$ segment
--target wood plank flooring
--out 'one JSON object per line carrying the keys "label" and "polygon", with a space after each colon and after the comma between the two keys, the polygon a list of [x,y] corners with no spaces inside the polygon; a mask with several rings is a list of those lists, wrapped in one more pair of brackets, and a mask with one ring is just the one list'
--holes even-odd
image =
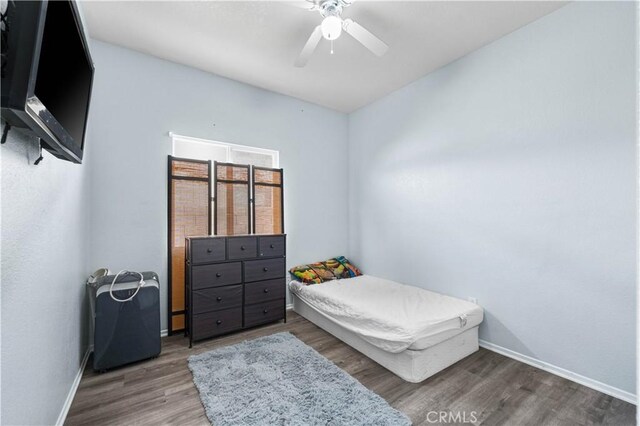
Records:
{"label": "wood plank flooring", "polygon": [[[621,426],[635,425],[636,407],[630,404],[490,351],[483,349],[419,384],[409,384],[292,311],[288,311],[288,323],[278,323],[199,343],[189,350],[187,340],[179,335],[163,338],[163,351],[159,358],[138,363],[102,374],[94,373],[89,364],[86,369],[66,421],[66,425],[157,425],[161,424],[202,425],[208,422],[186,362],[188,356],[249,339],[284,331],[290,332],[353,376],[365,386],[381,396],[397,409],[407,414],[415,425],[460,424],[464,421],[485,425],[584,425],[603,424]],[[436,422],[440,412],[451,413],[450,422]]]}

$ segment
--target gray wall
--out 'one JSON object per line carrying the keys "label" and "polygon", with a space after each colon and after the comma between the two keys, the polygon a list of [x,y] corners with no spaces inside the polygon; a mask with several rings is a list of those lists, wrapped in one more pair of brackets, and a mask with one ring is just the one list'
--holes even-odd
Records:
{"label": "gray wall", "polygon": [[635,394],[635,228],[636,223],[635,62],[635,3],[575,2],[429,75],[351,115],[349,129],[350,256],[366,272],[464,298],[474,296],[487,311],[481,330],[482,339]]}
{"label": "gray wall", "polygon": [[7,142],[0,151],[1,175],[1,284],[2,362],[1,366],[2,408],[0,424],[52,424],[56,422],[79,367],[87,346],[87,309],[85,288],[88,241],[88,166],[73,164],[59,160],[45,152],[43,161],[37,166],[31,165],[39,155],[36,138],[27,137],[12,129]]}
{"label": "gray wall", "polygon": [[[91,242],[90,263],[92,270],[104,265],[112,269],[153,270],[159,273],[162,287],[162,304],[166,307],[167,259],[167,155],[171,153],[170,131],[183,135],[280,150],[280,165],[285,171],[285,229],[288,234],[288,262],[290,266],[346,253],[347,245],[347,182],[347,115],[150,56],[93,40],[92,51],[96,67],[95,87],[92,102],[90,139],[92,144],[91,191]],[[163,311],[162,324],[166,329],[166,315]]]}
{"label": "gray wall", "polygon": [[[44,150],[44,160],[37,166],[32,165],[39,155],[37,139],[11,129],[6,143],[0,150],[0,243],[1,263],[0,267],[1,381],[0,425],[54,424],[58,419],[88,346],[88,302],[85,287],[89,246],[89,155],[91,142],[87,142],[83,165],[78,165],[59,160]],[[78,10],[82,16],[82,6],[78,3]]]}

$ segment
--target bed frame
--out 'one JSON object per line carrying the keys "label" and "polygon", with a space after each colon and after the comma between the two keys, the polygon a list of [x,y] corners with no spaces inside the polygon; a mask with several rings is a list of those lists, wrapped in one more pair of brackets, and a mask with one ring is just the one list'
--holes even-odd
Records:
{"label": "bed frame", "polygon": [[307,304],[293,293],[291,293],[294,311],[392,372],[406,381],[414,383],[419,383],[478,350],[478,326],[466,330],[448,339],[428,348],[421,350],[414,350],[408,349],[398,353],[387,352],[369,343],[361,338],[357,334],[343,328]]}

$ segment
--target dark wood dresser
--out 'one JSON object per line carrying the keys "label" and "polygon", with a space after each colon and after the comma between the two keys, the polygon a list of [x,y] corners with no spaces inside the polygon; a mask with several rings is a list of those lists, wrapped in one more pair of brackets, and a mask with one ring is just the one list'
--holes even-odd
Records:
{"label": "dark wood dresser", "polygon": [[190,346],[196,341],[267,323],[285,319],[286,269],[286,234],[258,235],[199,237],[186,238],[186,263],[185,268],[186,324],[185,333],[189,335]]}

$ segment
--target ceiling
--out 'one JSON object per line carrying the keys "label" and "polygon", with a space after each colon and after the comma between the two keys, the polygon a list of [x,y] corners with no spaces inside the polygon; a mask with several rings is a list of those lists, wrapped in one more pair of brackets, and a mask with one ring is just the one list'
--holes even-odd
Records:
{"label": "ceiling", "polygon": [[[83,2],[83,10],[91,37],[213,73],[344,112],[351,112],[563,6],[567,2],[547,1],[409,1],[376,1],[356,0],[343,14],[359,23],[387,43],[390,49],[384,57],[375,56],[345,33],[334,43],[334,55],[329,54],[329,42],[323,39],[305,68],[297,68],[292,65],[314,27],[321,22],[321,14],[296,7],[289,2],[255,1],[175,1],[165,2],[141,1]],[[305,0],[297,0],[298,4],[305,4]]]}

